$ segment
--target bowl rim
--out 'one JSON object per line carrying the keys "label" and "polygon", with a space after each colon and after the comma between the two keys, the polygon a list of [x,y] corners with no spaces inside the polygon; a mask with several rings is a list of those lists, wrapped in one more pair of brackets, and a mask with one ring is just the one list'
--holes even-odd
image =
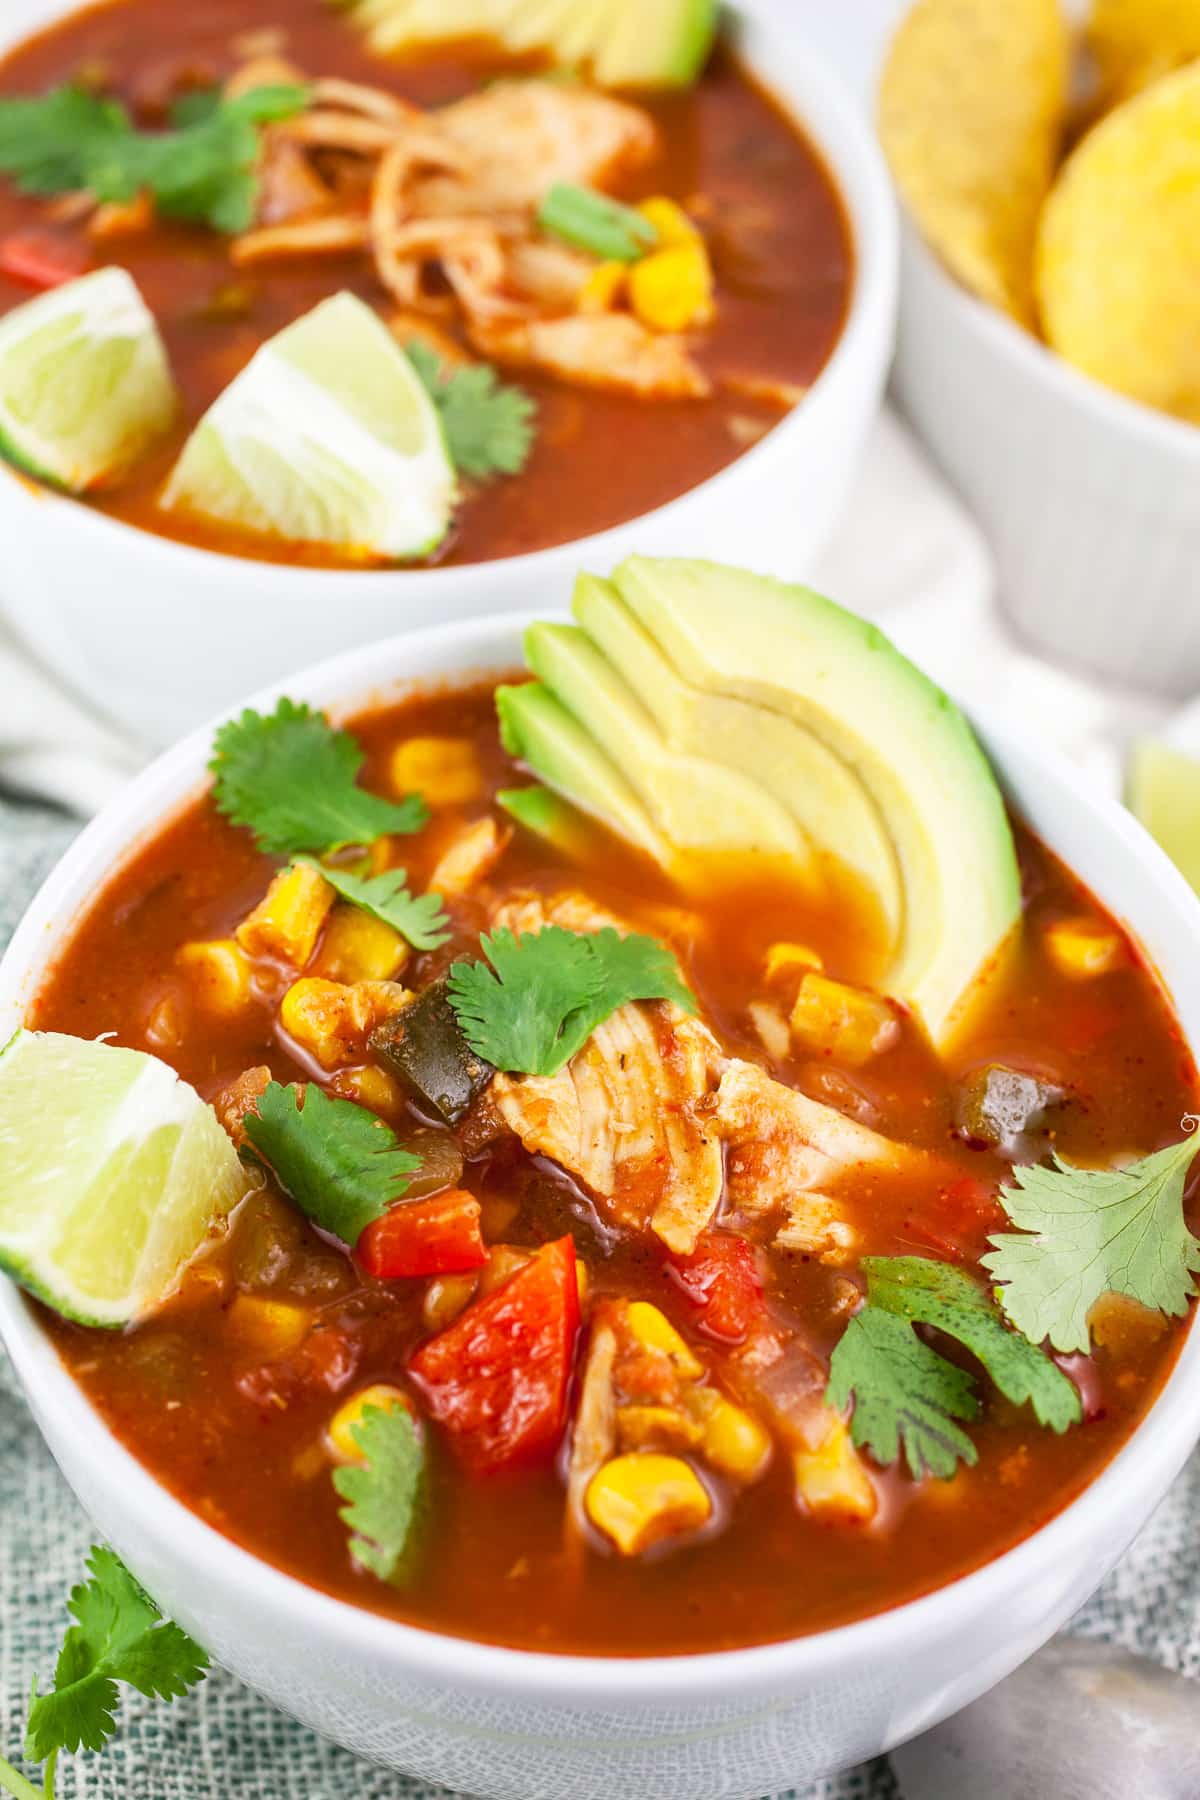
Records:
{"label": "bowl rim", "polygon": [[[890,179],[873,130],[840,78],[818,50],[748,0],[728,0],[722,28],[751,73],[799,129],[831,180],[847,222],[855,261],[846,312],[835,344],[801,402],[760,440],[713,475],[656,507],[581,538],[508,557],[428,568],[316,568],[244,557],[171,539],[92,508],[84,501],[40,484],[0,458],[0,478],[8,481],[15,503],[54,508],[53,528],[78,534],[80,553],[121,550],[145,558],[147,576],[170,582],[173,577],[210,578],[279,596],[342,601],[355,591],[396,585],[397,596],[430,606],[486,569],[491,580],[515,585],[592,556],[603,558],[630,532],[653,525],[657,533],[683,528],[682,509],[699,500],[736,508],[738,488],[788,458],[800,433],[820,430],[821,417],[870,358],[881,331],[893,332],[899,274],[899,219]],[[53,11],[35,33],[23,26],[10,40],[0,26],[0,62],[40,29],[49,29],[79,9],[82,0],[51,0]]]}
{"label": "bowl rim", "polygon": [[[507,1648],[404,1623],[327,1594],[226,1538],[171,1493],[118,1439],[64,1367],[25,1296],[0,1275],[0,1333],[38,1420],[53,1413],[56,1428],[87,1444],[121,1492],[131,1543],[168,1541],[172,1559],[212,1572],[216,1589],[240,1591],[277,1624],[378,1664],[485,1695],[528,1695],[595,1708],[611,1702],[650,1704],[761,1693],[861,1663],[864,1656],[913,1655],[922,1636],[944,1635],[1038,1587],[1039,1578],[1088,1541],[1103,1542],[1121,1494],[1160,1499],[1195,1440],[1198,1424],[1188,1385],[1200,1379],[1200,1335],[1194,1310],[1176,1364],[1132,1436],[1092,1481],[1052,1518],[999,1556],[911,1601],[832,1629],[746,1648],[647,1657],[578,1655]],[[5,1014],[19,1024],[34,981],[81,914],[76,906],[63,918],[62,906],[75,886],[93,892],[202,789],[214,730],[246,705],[269,710],[285,692],[348,718],[385,698],[438,681],[456,685],[506,672],[519,662],[522,630],[546,611],[467,619],[410,632],[322,661],[234,707],[163,753],[88,825],[56,865],[29,907],[0,963],[0,1041],[8,1035]],[[987,743],[1031,760],[1100,831],[1137,862],[1147,884],[1200,938],[1200,900],[1156,843],[1122,806],[1095,791],[1063,757],[974,708],[971,716]],[[433,663],[424,673],[403,673],[413,663]]]}
{"label": "bowl rim", "polygon": [[1063,402],[1084,412],[1098,429],[1120,432],[1144,446],[1192,460],[1200,458],[1200,428],[1123,394],[1073,366],[1038,337],[997,308],[978,298],[951,274],[904,208],[900,207],[900,236],[902,260],[913,265],[925,281],[937,286],[942,302],[975,338],[978,345],[1028,379],[1039,382]]}

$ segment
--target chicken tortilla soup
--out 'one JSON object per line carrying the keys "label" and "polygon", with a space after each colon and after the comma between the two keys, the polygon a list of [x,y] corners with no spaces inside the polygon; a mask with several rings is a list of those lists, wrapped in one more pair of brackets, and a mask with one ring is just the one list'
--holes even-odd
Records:
{"label": "chicken tortilla soup", "polygon": [[211,784],[112,874],[56,959],[0,1063],[0,1260],[36,1297],[64,1361],[118,1438],[209,1525],[303,1580],[382,1614],[488,1642],[573,1653],[693,1652],[766,1642],[845,1623],[927,1592],[1011,1547],[1070,1503],[1129,1438],[1168,1375],[1185,1333],[1200,1247],[1189,1229],[1196,1071],[1164,993],[1123,930],[1005,807],[989,765],[958,710],[868,626],[812,593],[712,565],[632,558],[609,579],[580,578],[573,623],[531,627],[522,674],[412,695],[339,724],[297,700],[234,717],[214,737]]}
{"label": "chicken tortilla soup", "polygon": [[[493,3],[497,37],[454,36],[481,23],[479,4],[414,9],[404,0],[227,0],[182,8],[148,0],[113,0],[74,14],[0,61],[0,450],[20,468],[128,524],[211,550],[317,566],[471,563],[542,549],[611,527],[677,498],[749,450],[798,404],[834,350],[850,304],[854,257],[842,204],[818,152],[716,35],[711,0],[666,0],[661,44],[639,0],[635,35],[588,37],[597,8]],[[560,16],[550,36],[505,12]],[[447,40],[428,41],[433,11]]]}

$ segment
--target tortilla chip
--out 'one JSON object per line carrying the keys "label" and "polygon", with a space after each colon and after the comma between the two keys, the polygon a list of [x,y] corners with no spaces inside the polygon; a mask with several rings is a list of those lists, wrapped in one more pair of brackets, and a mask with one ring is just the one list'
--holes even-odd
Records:
{"label": "tortilla chip", "polygon": [[1200,423],[1200,62],[1164,79],[1110,113],[1080,144],[1068,160],[1043,212],[1036,257],[1036,289],[1046,341],[1068,361],[1107,386],[1157,409]]}
{"label": "tortilla chip", "polygon": [[879,104],[880,133],[895,181],[919,229],[953,274],[970,290],[1028,325],[1032,323],[1032,259],[1038,215],[1052,180],[1067,111],[1071,38],[1058,0],[917,0],[895,36],[882,77]]}
{"label": "tortilla chip", "polygon": [[1185,63],[1200,57],[1200,4],[1195,0],[1094,0],[1086,37],[1095,59],[1102,104],[1111,108]]}

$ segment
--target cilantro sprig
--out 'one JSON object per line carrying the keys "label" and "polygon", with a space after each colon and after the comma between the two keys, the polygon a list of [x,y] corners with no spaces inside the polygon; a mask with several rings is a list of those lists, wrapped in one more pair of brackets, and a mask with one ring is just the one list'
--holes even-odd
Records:
{"label": "cilantro sprig", "polygon": [[269,716],[248,709],[217,732],[210,769],[214,777],[214,800],[219,811],[234,823],[249,828],[263,852],[290,857],[304,852],[321,855],[349,845],[366,844],[383,835],[413,833],[426,824],[429,809],[417,794],[396,802],[377,796],[356,784],[365,754],[350,733],[333,727],[323,713],[284,697]]}
{"label": "cilantro sprig", "polygon": [[1090,1350],[1090,1310],[1103,1293],[1121,1294],[1170,1316],[1182,1316],[1197,1287],[1191,1276],[1200,1270],[1200,1243],[1188,1228],[1182,1207],[1187,1174],[1200,1146],[1200,1132],[1119,1170],[1078,1168],[1055,1155],[1052,1166],[1021,1166],[998,1196],[1017,1232],[995,1234],[983,1263],[1000,1286],[1000,1302],[1009,1319],[1032,1342],[1047,1340],[1060,1352]]}
{"label": "cilantro sprig", "polygon": [[486,962],[455,962],[449,973],[450,999],[463,1034],[477,1055],[504,1071],[547,1076],[557,1073],[581,1049],[597,1026],[623,1005],[634,1000],[669,1000],[692,1013],[696,1002],[680,978],[670,952],[656,940],[636,934],[624,936],[611,927],[586,935],[551,926],[518,938],[504,927],[480,939]]}
{"label": "cilantro sprig", "polygon": [[165,1618],[111,1549],[97,1545],[88,1557],[89,1579],[73,1588],[67,1607],[75,1622],[67,1629],[56,1665],[53,1687],[41,1694],[34,1682],[24,1751],[30,1762],[45,1764],[42,1787],[37,1787],[9,1763],[0,1758],[0,1786],[21,1800],[53,1800],[55,1769],[59,1753],[101,1749],[115,1732],[120,1683],[130,1686],[146,1696],[169,1701],[179,1697],[204,1678],[208,1668],[207,1655],[179,1627]]}
{"label": "cilantro sprig", "polygon": [[316,1084],[308,1084],[302,1103],[297,1088],[272,1082],[244,1115],[244,1128],[251,1150],[271,1168],[281,1188],[316,1225],[352,1248],[368,1225],[381,1218],[408,1189],[409,1179],[421,1166],[420,1158],[403,1148],[394,1132],[365,1108],[347,1100],[329,1096]]}
{"label": "cilantro sprig", "polygon": [[341,1518],[351,1532],[350,1549],[357,1562],[382,1581],[394,1581],[401,1567],[416,1524],[424,1478],[424,1454],[421,1436],[411,1415],[401,1407],[387,1408],[368,1406],[351,1434],[362,1453],[362,1462],[335,1470],[333,1480],[337,1493],[350,1504],[339,1510]]}
{"label": "cilantro sprig", "polygon": [[195,222],[229,234],[243,231],[253,223],[257,200],[258,127],[296,114],[308,104],[308,89],[297,85],[263,86],[233,99],[205,95],[203,105],[181,108],[176,129],[152,133],[138,132],[121,103],[70,85],[41,96],[0,99],[0,168],[24,193],[47,194],[87,190],[99,201],[124,202],[147,190],[164,216]]}
{"label": "cilantro sprig", "polygon": [[407,871],[400,869],[377,874],[358,875],[348,870],[331,867],[312,858],[303,857],[298,860],[316,868],[323,878],[345,900],[393,928],[417,951],[430,951],[438,948],[452,936],[440,895],[432,892],[418,896],[409,891]]}
{"label": "cilantro sprig", "polygon": [[451,459],[459,473],[477,480],[521,473],[531,453],[535,434],[536,402],[521,388],[500,382],[494,370],[486,363],[453,368],[427,345],[415,341],[406,345],[406,353],[440,414]]}
{"label": "cilantro sprig", "polygon": [[1073,1384],[1039,1347],[1006,1327],[991,1298],[966,1272],[950,1264],[915,1258],[867,1258],[868,1303],[849,1324],[833,1355],[826,1402],[840,1409],[855,1400],[851,1429],[854,1443],[886,1466],[903,1453],[912,1474],[950,1478],[960,1462],[972,1465],[978,1460],[975,1446],[960,1424],[978,1418],[980,1407],[975,1378],[915,1335],[914,1324],[932,1326],[973,1353],[999,1391],[1014,1404],[1030,1404],[1039,1423],[1061,1433],[1082,1418],[1079,1395]]}

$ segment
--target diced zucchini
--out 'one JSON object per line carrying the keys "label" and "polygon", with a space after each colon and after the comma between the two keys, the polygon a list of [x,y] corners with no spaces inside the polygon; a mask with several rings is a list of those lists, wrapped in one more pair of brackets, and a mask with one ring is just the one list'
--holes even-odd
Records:
{"label": "diced zucchini", "polygon": [[371,1050],[400,1081],[419,1106],[453,1126],[460,1122],[496,1071],[473,1051],[463,1035],[450,1000],[448,982],[445,977],[427,987],[413,1003],[375,1032],[371,1039]]}
{"label": "diced zucchini", "polygon": [[1048,1111],[1063,1101],[1063,1091],[1053,1084],[999,1063],[992,1063],[974,1071],[958,1088],[955,1106],[955,1123],[961,1134],[971,1139],[1008,1151],[1015,1149],[1022,1134],[1041,1125]]}

